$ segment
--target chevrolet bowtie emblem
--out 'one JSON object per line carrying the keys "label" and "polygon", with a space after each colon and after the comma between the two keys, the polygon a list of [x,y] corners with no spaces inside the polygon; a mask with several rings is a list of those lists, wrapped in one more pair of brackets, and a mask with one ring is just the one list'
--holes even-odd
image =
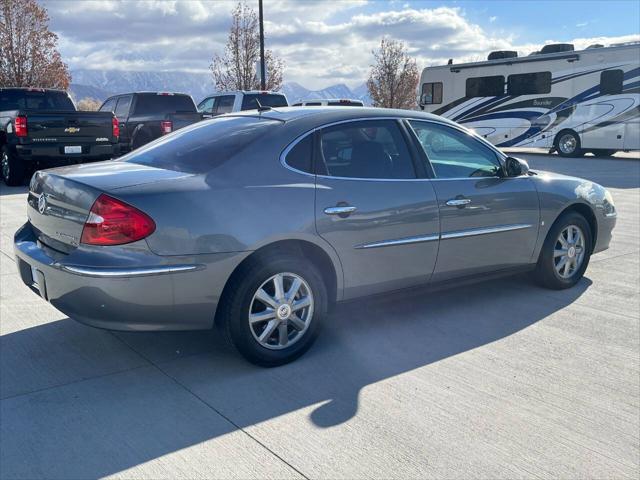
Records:
{"label": "chevrolet bowtie emblem", "polygon": [[67,129],[66,127],[64,131],[67,133],[76,133],[80,131],[80,129],[75,127],[68,127]]}

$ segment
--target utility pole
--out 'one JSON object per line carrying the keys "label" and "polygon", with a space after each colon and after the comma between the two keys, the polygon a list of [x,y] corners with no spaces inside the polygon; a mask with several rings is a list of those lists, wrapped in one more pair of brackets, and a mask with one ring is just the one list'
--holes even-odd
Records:
{"label": "utility pole", "polygon": [[259,4],[259,26],[260,48],[260,76],[261,90],[266,90],[266,79],[265,64],[264,41],[264,37],[263,14],[263,4],[262,0],[258,0]]}

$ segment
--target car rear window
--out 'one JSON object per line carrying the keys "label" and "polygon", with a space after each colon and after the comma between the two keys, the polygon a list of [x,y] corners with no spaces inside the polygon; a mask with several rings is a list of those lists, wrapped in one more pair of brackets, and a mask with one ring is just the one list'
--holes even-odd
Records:
{"label": "car rear window", "polygon": [[45,111],[77,111],[66,92],[29,90],[5,90],[0,92],[0,111],[8,110],[29,109]]}
{"label": "car rear window", "polygon": [[197,123],[160,138],[122,157],[121,161],[190,173],[203,173],[213,169],[240,153],[248,146],[261,139],[283,122],[264,118],[248,117],[220,117],[211,120]]}
{"label": "car rear window", "polygon": [[173,113],[182,112],[189,113],[193,113],[197,112],[195,104],[190,96],[186,95],[173,95],[151,94],[139,94],[136,100],[135,113],[139,115],[151,115]]}
{"label": "car rear window", "polygon": [[261,106],[278,107],[284,107],[288,106],[288,104],[285,96],[280,94],[244,94],[241,110],[248,110],[257,109],[258,107],[256,100],[257,99]]}

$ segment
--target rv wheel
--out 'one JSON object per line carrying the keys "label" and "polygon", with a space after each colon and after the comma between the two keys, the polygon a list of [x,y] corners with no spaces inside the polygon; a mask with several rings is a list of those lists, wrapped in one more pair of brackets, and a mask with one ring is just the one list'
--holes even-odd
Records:
{"label": "rv wheel", "polygon": [[578,157],[583,155],[584,153],[581,148],[580,138],[576,133],[570,130],[565,130],[558,134],[555,141],[555,146],[558,153],[564,157]]}

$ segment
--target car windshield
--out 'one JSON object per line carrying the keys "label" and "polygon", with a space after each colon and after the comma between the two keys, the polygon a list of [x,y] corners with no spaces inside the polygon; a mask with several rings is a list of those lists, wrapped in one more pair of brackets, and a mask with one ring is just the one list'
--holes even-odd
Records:
{"label": "car windshield", "polygon": [[65,92],[55,91],[27,90],[5,90],[0,92],[0,111],[11,110],[30,110],[53,111],[76,111],[72,102]]}
{"label": "car windshield", "polygon": [[275,127],[282,124],[280,121],[253,117],[220,117],[215,119],[197,123],[160,138],[122,157],[122,161],[190,173],[204,173],[229,160],[241,152],[252,143],[261,139]]}
{"label": "car windshield", "polygon": [[245,110],[258,109],[257,99],[262,107],[286,107],[288,104],[285,96],[281,94],[244,94],[241,110]]}
{"label": "car windshield", "polygon": [[135,113],[141,115],[163,114],[177,112],[187,112],[194,113],[198,111],[191,97],[187,95],[140,94],[139,94],[137,98],[137,102],[135,108]]}

